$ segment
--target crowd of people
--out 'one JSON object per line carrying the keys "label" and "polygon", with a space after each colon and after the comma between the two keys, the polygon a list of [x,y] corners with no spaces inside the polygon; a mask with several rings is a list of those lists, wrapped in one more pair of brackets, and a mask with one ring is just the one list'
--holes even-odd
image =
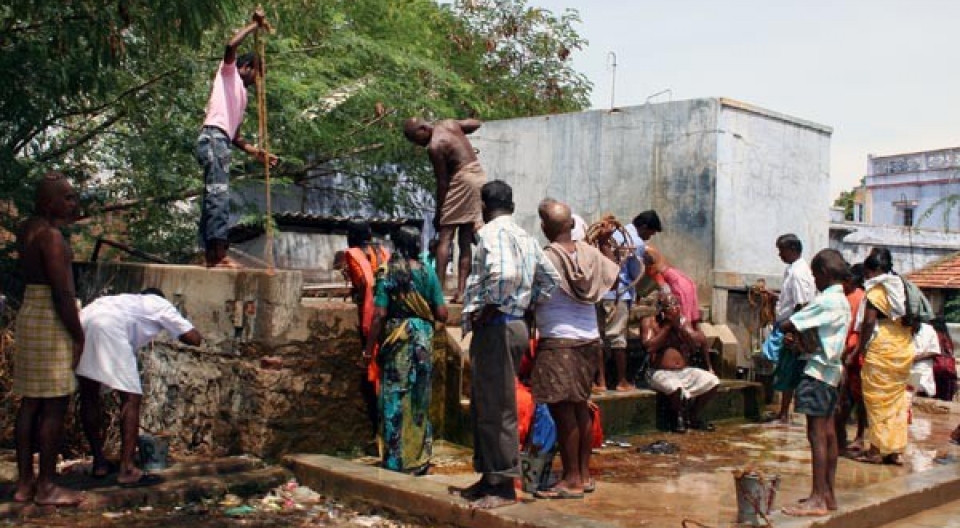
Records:
{"label": "crowd of people", "polygon": [[[354,225],[338,263],[355,288],[363,358],[368,362],[370,407],[384,468],[420,476],[430,470],[434,432],[429,418],[435,330],[449,320],[444,281],[455,235],[459,249],[457,286],[452,301],[463,303],[460,325],[470,340],[471,412],[477,483],[454,491],[480,509],[515,503],[520,464],[517,382],[522,358],[533,357],[528,383],[534,402],[546,405],[556,425],[563,474],[551,487],[536,491],[538,499],[579,498],[597,489],[589,465],[595,426],[589,399],[597,392],[635,390],[627,375],[627,331],[631,309],[638,300],[636,285],[644,275],[655,281],[654,310],[640,321],[640,340],[649,361],[645,382],[669,402],[672,431],[715,430],[702,414],[719,387],[706,337],[699,328],[700,310],[695,281],[674,266],[650,240],[664,229],[656,210],[642,211],[621,229],[612,214],[590,227],[563,202],[545,198],[538,207],[546,248],[514,221],[513,188],[503,180],[488,180],[466,136],[483,125],[475,119],[431,122],[413,117],[402,128],[408,140],[426,148],[437,182],[435,226],[439,236],[424,253],[420,229],[405,227],[391,233],[392,252],[374,243],[369,226]],[[869,464],[900,464],[906,446],[912,394],[953,398],[957,376],[939,376],[933,364],[954,351],[943,322],[916,319],[906,282],[894,272],[890,252],[878,247],[860,264],[850,266],[836,250],[821,249],[807,265],[799,237],[788,233],[775,240],[779,256],[787,266],[776,304],[775,331],[780,343],[772,387],[782,394],[776,424],[791,424],[791,410],[806,416],[812,463],[811,495],[783,510],[792,516],[825,515],[838,507],[833,487],[839,455]],[[60,506],[80,504],[84,495],[54,484],[56,461],[70,395],[80,388],[82,425],[93,454],[92,476],[102,477],[115,472],[120,486],[152,485],[161,479],[134,466],[142,390],[136,363],[136,351],[164,329],[190,346],[201,344],[202,336],[157,289],[104,297],[80,310],[71,271],[72,253],[61,229],[77,218],[77,194],[62,174],[49,173],[38,183],[34,213],[17,232],[18,255],[27,290],[18,316],[13,391],[21,397],[16,423],[18,477],[14,501]],[[269,164],[276,159],[244,141],[238,132],[246,106],[246,87],[253,82],[259,65],[253,55],[237,57],[236,48],[250,34],[268,23],[261,9],[227,44],[215,79],[196,152],[206,177],[200,227],[207,267],[234,267],[227,254],[230,144]],[[104,456],[101,393],[116,390],[121,396],[121,461],[114,465]],[[858,422],[856,438],[847,442],[846,423],[855,411]],[[615,380],[607,386],[607,360],[614,363]],[[34,473],[34,448],[39,449],[39,473]]]}

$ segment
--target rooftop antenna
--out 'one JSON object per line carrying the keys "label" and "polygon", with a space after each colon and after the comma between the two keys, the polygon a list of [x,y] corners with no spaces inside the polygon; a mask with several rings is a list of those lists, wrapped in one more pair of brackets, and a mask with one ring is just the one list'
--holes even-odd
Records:
{"label": "rooftop antenna", "polygon": [[615,101],[615,85],[616,79],[617,57],[615,52],[611,51],[608,54],[607,59],[608,65],[611,69],[611,97],[610,110],[616,110]]}

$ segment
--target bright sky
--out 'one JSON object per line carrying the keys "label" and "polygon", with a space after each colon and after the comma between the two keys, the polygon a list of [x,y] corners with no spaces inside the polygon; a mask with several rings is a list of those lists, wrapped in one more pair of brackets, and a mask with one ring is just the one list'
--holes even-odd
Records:
{"label": "bright sky", "polygon": [[[594,83],[593,108],[609,108],[611,99],[610,51],[616,54],[615,102],[618,107],[643,104],[650,95],[670,88],[673,100],[707,97],[727,97],[832,127],[831,172],[833,196],[856,185],[865,173],[867,154],[883,155],[960,146],[960,25],[960,0],[529,0],[529,4],[560,13],[567,7],[577,9],[583,22],[576,30],[590,42],[586,48],[574,54],[574,66]],[[670,95],[656,96],[651,102],[670,101]]]}

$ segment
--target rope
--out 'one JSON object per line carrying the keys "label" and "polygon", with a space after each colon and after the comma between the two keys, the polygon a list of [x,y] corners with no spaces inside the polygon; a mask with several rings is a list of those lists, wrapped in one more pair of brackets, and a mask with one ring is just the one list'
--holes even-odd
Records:
{"label": "rope", "polygon": [[[612,250],[616,263],[620,266],[629,259],[636,259],[636,247],[632,237],[623,225],[612,215],[607,215],[588,227],[584,241],[602,250],[606,247]],[[628,284],[617,288],[614,307],[607,316],[607,324],[612,321],[618,309],[620,297],[628,291],[634,288],[643,277],[642,272]],[[618,242],[614,237],[614,233],[620,233],[623,242]],[[619,284],[619,273],[617,281]]]}
{"label": "rope", "polygon": [[[256,52],[259,59],[259,63],[256,73],[257,111],[258,115],[258,147],[263,154],[265,182],[265,206],[266,210],[265,229],[266,239],[264,253],[264,259],[268,265],[267,272],[270,276],[275,273],[275,264],[273,250],[273,225],[271,191],[270,162],[270,157],[268,137],[265,76],[266,66],[265,40],[260,38],[262,28],[258,27],[254,35]],[[268,32],[270,27],[265,28]]]}

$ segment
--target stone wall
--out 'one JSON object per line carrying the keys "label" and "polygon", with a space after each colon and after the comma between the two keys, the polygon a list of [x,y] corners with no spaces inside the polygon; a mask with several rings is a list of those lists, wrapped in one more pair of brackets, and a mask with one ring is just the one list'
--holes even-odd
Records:
{"label": "stone wall", "polygon": [[[88,302],[98,295],[141,291],[145,287],[160,287],[206,338],[201,347],[189,347],[164,334],[140,353],[144,395],[142,425],[145,431],[169,434],[173,451],[225,454],[248,453],[271,459],[290,452],[328,453],[360,452],[375,439],[362,387],[367,372],[361,364],[356,307],[352,303],[301,299],[302,277],[298,272],[208,270],[200,267],[115,264],[100,264],[83,271],[79,280],[83,299]],[[439,432],[444,430],[449,399],[458,410],[461,362],[459,349],[444,331],[437,334],[433,420]],[[6,398],[0,420],[3,444],[12,445],[13,400]],[[69,422],[70,445],[83,449],[78,428]],[[4,359],[11,357],[10,348],[4,340]],[[8,377],[0,378],[0,388],[8,387]]]}

